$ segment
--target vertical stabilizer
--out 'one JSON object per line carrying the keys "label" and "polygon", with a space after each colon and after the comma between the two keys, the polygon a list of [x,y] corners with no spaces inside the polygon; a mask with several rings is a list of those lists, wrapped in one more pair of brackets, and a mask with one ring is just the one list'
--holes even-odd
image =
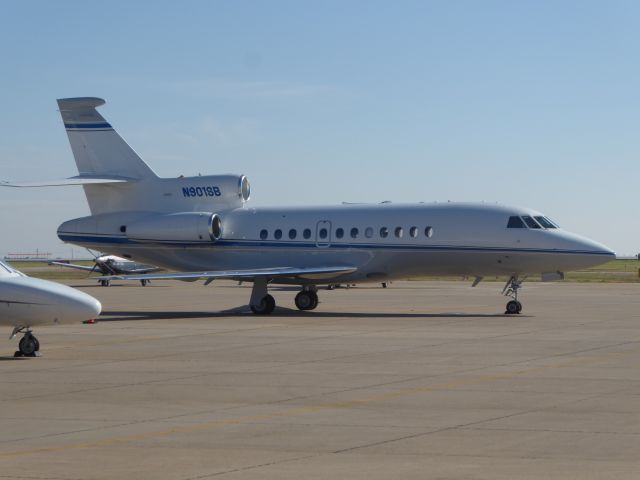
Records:
{"label": "vertical stabilizer", "polygon": [[[80,175],[85,176],[96,176],[121,177],[128,180],[137,181],[158,178],[152,170],[97,111],[96,108],[106,103],[103,99],[91,97],[57,99],[59,108]],[[90,208],[93,214],[109,209],[119,191],[118,187],[113,186],[109,187],[98,185],[85,185],[84,188]]]}
{"label": "vertical stabilizer", "polygon": [[57,99],[58,104],[80,175],[102,175],[119,176],[136,179],[142,179],[156,176],[150,168],[101,115],[97,112],[96,107],[106,104],[103,99],[88,97]]}

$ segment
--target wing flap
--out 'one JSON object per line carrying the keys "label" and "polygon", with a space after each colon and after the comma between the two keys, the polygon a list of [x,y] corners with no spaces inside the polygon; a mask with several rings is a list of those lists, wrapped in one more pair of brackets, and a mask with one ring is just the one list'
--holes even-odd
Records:
{"label": "wing flap", "polygon": [[100,277],[106,280],[159,280],[168,279],[188,281],[190,280],[223,278],[230,279],[279,278],[293,278],[313,280],[321,280],[327,278],[331,278],[338,274],[347,274],[358,270],[354,267],[344,266],[328,266],[326,267],[289,267],[258,269],[247,269],[214,271],[169,273],[136,275],[119,275]]}

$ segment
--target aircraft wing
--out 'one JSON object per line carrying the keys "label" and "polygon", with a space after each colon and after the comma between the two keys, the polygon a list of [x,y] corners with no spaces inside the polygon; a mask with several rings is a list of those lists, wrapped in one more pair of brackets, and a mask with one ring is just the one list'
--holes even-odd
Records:
{"label": "aircraft wing", "polygon": [[141,275],[160,270],[162,269],[159,267],[155,267],[151,268],[147,267],[148,268],[140,268],[128,270],[127,273],[123,273],[123,275],[127,275],[134,274]]}
{"label": "aircraft wing", "polygon": [[54,265],[69,268],[77,269],[87,271],[95,271],[96,267],[83,266],[81,265],[67,263],[61,262],[52,261],[48,263],[50,264],[48,265]]}
{"label": "aircraft wing", "polygon": [[0,186],[9,187],[40,187],[59,186],[82,185],[91,185],[117,183],[123,183],[135,181],[134,179],[124,177],[108,176],[94,177],[96,176],[76,176],[68,178],[47,181],[31,182],[16,182],[0,181]]}
{"label": "aircraft wing", "polygon": [[253,279],[258,277],[320,280],[333,277],[337,274],[345,274],[354,272],[358,268],[346,266],[330,266],[326,267],[288,267],[257,269],[248,269],[213,271],[168,273],[137,275],[117,275],[102,277],[102,279],[109,280],[155,280],[170,279],[188,281],[194,281],[200,279],[214,279],[218,278],[235,279]]}

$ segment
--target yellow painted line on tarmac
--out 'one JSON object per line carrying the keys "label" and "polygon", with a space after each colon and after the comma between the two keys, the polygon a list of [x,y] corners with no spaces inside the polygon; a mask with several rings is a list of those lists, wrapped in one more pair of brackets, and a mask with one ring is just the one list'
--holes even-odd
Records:
{"label": "yellow painted line on tarmac", "polygon": [[97,448],[121,445],[128,443],[171,436],[177,434],[186,434],[215,429],[227,426],[267,421],[279,418],[290,418],[330,410],[349,409],[428,392],[441,391],[498,380],[507,380],[523,375],[538,373],[554,369],[566,368],[611,361],[627,355],[639,353],[637,349],[593,356],[581,357],[553,364],[521,369],[515,371],[470,377],[463,377],[448,382],[418,387],[401,389],[385,393],[376,394],[357,399],[300,407],[292,407],[287,409],[259,415],[250,415],[212,421],[191,425],[178,426],[166,429],[127,435],[89,442],[76,443],[4,452],[0,452],[0,458],[13,458],[39,454],[54,453],[72,450]]}

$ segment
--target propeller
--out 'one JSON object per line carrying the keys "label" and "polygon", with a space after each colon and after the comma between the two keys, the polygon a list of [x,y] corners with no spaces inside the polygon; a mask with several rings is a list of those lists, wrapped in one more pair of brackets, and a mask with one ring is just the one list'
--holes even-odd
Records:
{"label": "propeller", "polygon": [[94,260],[94,265],[90,271],[89,272],[88,276],[89,276],[95,272],[98,267],[100,263],[98,259],[100,257],[88,248],[86,248],[86,249],[93,258]]}

